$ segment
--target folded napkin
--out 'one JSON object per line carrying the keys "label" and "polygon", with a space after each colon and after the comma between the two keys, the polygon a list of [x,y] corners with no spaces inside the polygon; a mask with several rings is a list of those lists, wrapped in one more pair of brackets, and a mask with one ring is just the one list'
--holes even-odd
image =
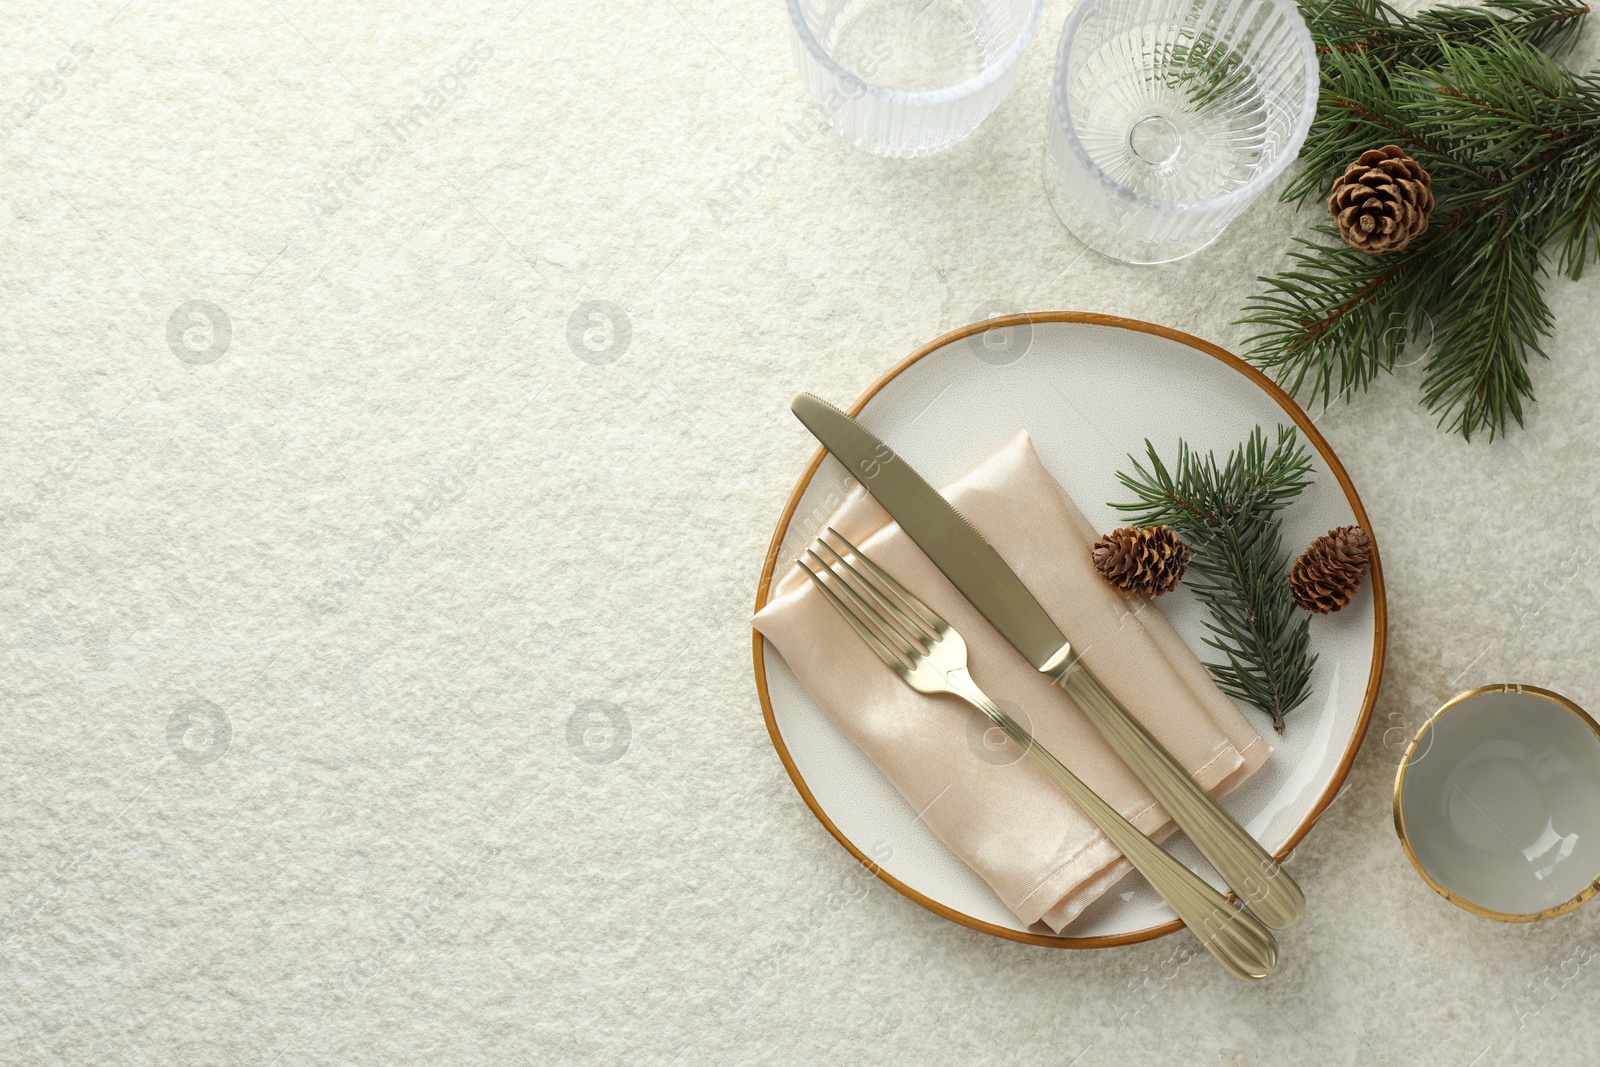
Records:
{"label": "folded napkin", "polygon": [[[793,565],[774,583],[772,598],[752,620],[827,714],[876,764],[941,840],[982,877],[1025,925],[1042,922],[1058,933],[1132,867],[1031,759],[1009,740],[998,751],[986,744],[982,714],[952,695],[919,695],[890,671]],[[1094,571],[1089,550],[1098,534],[1040,462],[1025,431],[942,492],[1022,579],[1098,677],[1209,791],[1220,797],[1262,765],[1271,751],[1158,610],[1146,598],[1122,594]],[[948,620],[967,641],[971,676],[986,693],[1022,723],[1033,736],[1138,828],[1159,841],[1174,825],[1068,697],[1016,653],[864,491],[856,487],[824,525],[834,527]]]}

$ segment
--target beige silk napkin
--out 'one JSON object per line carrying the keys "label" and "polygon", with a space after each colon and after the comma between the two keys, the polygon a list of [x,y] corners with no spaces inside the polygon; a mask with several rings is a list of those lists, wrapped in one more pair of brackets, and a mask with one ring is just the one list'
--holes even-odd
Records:
{"label": "beige silk napkin", "polygon": [[[792,564],[774,584],[771,598],[753,620],[825,712],[884,773],[938,837],[988,883],[1024,925],[1042,921],[1058,933],[1132,868],[1118,851],[1014,742],[997,751],[984,743],[986,721],[955,696],[918,694],[888,669]],[[942,492],[1012,567],[1103,682],[1209,791],[1222,796],[1255,771],[1271,752],[1164,617],[1146,598],[1121,594],[1093,569],[1089,548],[1098,535],[1039,460],[1025,431],[1019,431],[993,454]],[[1023,660],[858,485],[827,521],[948,620],[967,641],[972,679],[1085,782],[1146,834],[1159,839],[1171,832],[1172,822],[1066,695]]]}

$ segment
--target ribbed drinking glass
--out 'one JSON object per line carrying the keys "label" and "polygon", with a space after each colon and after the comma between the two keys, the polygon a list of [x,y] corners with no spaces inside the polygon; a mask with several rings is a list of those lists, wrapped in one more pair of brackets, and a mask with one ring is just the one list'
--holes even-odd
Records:
{"label": "ribbed drinking glass", "polygon": [[788,0],[795,59],[812,97],[831,126],[853,144],[884,156],[913,157],[935,153],[963,139],[993,110],[1015,82],[1021,58],[1037,26],[1044,0]]}
{"label": "ribbed drinking glass", "polygon": [[1161,263],[1190,254],[1213,240],[1297,155],[1313,117],[1318,95],[1318,64],[1309,31],[1292,0],[1081,0],[1066,22],[1057,56],[1047,137],[1046,182],[1055,211],[1068,229],[1088,246],[1112,258],[1134,263]]}

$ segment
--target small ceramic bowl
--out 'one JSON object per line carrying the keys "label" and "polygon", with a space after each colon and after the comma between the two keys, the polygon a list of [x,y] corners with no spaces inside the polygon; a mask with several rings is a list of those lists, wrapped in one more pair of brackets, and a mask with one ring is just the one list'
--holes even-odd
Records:
{"label": "small ceramic bowl", "polygon": [[1575,703],[1553,692],[1527,685],[1497,684],[1466,691],[1446,703],[1422,727],[1408,747],[1397,774],[1394,791],[1394,825],[1409,858],[1429,885],[1452,903],[1481,916],[1505,922],[1532,922],[1572,911],[1600,890],[1600,724]]}

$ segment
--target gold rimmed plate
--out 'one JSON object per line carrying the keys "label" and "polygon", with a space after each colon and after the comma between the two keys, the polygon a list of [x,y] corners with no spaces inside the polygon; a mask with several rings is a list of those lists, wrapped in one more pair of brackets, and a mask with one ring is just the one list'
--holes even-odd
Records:
{"label": "gold rimmed plate", "polygon": [[[1285,546],[1302,546],[1332,527],[1357,523],[1374,533],[1349,477],[1306,413],[1268,379],[1229,353],[1194,337],[1147,323],[1086,313],[1050,312],[993,319],[954,331],[906,358],[848,409],[936,485],[950,481],[990,453],[1019,427],[1027,429],[1043,462],[1100,530],[1123,524],[1108,502],[1126,498],[1114,475],[1151,440],[1163,455],[1172,455],[1179,440],[1226,455],[1258,425],[1296,424],[1312,448],[1315,483],[1285,515]],[[1018,922],[985,884],[935,837],[908,804],[812,701],[773,648],[758,633],[754,640],[755,680],[771,739],[797,790],[826,829],[884,882],[928,909],[965,926],[1012,940],[1066,948],[1107,947],[1147,940],[1178,929],[1180,924],[1150,887],[1134,874],[1090,907],[1062,936]],[[1311,698],[1292,713],[1282,739],[1253,708],[1245,713],[1275,748],[1265,766],[1223,802],[1232,814],[1281,859],[1302,839],[1338,792],[1364,735],[1382,674],[1386,626],[1381,566],[1374,548],[1371,576],[1349,608],[1312,622],[1312,647],[1319,657]],[[759,583],[756,610],[765,605],[778,563],[792,560],[854,483],[841,465],[819,453],[802,473],[777,523]],[[1201,651],[1205,612],[1185,589],[1162,598],[1161,607],[1191,646]],[[1189,842],[1176,835],[1167,845],[1179,859],[1218,886],[1222,885]],[[982,759],[986,736],[977,721],[970,743]]]}

